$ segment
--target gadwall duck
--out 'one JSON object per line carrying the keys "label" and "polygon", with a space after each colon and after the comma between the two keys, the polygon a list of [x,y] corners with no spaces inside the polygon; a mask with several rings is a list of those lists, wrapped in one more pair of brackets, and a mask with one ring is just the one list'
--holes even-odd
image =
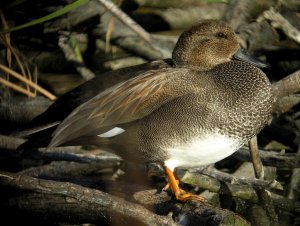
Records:
{"label": "gadwall duck", "polygon": [[[109,73],[124,73],[127,80],[96,93],[79,99],[76,103],[70,100],[74,108],[53,132],[51,141],[48,147],[52,147],[71,144],[77,140],[81,144],[105,144],[124,159],[141,163],[158,162],[164,165],[171,190],[177,199],[183,201],[194,199],[202,201],[201,197],[181,190],[174,176],[174,168],[181,166],[193,167],[214,163],[232,154],[253,137],[266,125],[270,118],[273,99],[269,80],[263,72],[251,63],[232,59],[240,48],[236,35],[230,27],[222,21],[212,20],[204,20],[181,34],[175,47],[170,61],[155,62],[145,65],[124,69]],[[83,90],[79,87],[61,99],[72,98],[72,92],[75,96]],[[91,87],[94,81],[89,81],[85,86]],[[50,112],[58,108],[54,102],[54,107],[50,108]],[[240,59],[248,61],[248,57],[244,58],[239,55]]]}

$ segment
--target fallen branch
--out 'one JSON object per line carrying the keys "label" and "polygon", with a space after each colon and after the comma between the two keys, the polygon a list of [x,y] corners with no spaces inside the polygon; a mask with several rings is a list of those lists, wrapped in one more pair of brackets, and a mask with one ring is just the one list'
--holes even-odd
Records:
{"label": "fallen branch", "polygon": [[[31,211],[40,213],[43,209],[47,214],[61,217],[66,216],[70,217],[79,212],[84,208],[88,210],[89,214],[85,211],[82,213],[86,213],[89,221],[96,219],[108,220],[114,223],[114,219],[122,220],[122,224],[127,224],[133,221],[139,224],[148,225],[180,225],[173,221],[170,217],[158,215],[141,206],[125,200],[97,190],[83,187],[75,184],[39,179],[27,176],[10,173],[0,172],[0,184],[5,187],[14,188],[33,192],[38,194],[20,196],[11,200],[12,204],[19,203],[18,208],[22,207]],[[163,192],[157,195],[147,192],[143,192],[144,199],[140,197],[142,193],[135,193],[134,198],[145,205],[142,200],[156,200],[161,207],[158,211],[162,214],[167,215],[171,209],[176,218],[185,216],[186,220],[197,224],[206,225],[213,223],[215,225],[232,225],[232,222],[237,222],[241,225],[249,225],[246,221],[237,215],[230,211],[215,207],[205,203],[195,208],[194,205],[181,204],[176,202],[170,202],[170,196]],[[68,214],[57,214],[57,209],[47,203],[45,206],[42,201],[49,201],[53,197],[52,205],[59,204],[58,209]],[[65,210],[70,201],[73,204],[74,210]],[[152,205],[147,201],[147,208],[154,209]],[[31,199],[32,197],[33,208],[30,207]],[[152,196],[145,199],[146,194]],[[82,214],[80,214],[78,219],[82,218]],[[55,203],[58,199],[62,202]],[[38,203],[36,197],[40,198]]]}
{"label": "fallen branch", "polygon": [[272,84],[272,90],[277,99],[290,95],[297,92],[300,92],[300,70],[297,70],[297,71]]}
{"label": "fallen branch", "polygon": [[[259,199],[257,194],[254,188],[250,186],[233,184],[226,182],[222,182],[210,176],[199,174],[201,173],[190,172],[186,172],[184,176],[182,177],[181,181],[188,184],[219,194],[227,195],[243,199],[252,203],[259,203]],[[270,192],[271,197],[275,207],[282,210],[289,211],[294,211],[298,212],[299,203],[297,203],[293,200],[291,200],[272,192]]]}
{"label": "fallen branch", "polygon": [[[263,165],[270,166],[282,167],[291,168],[299,167],[300,165],[296,158],[296,154],[282,154],[275,152],[268,151],[264,151],[260,150],[260,156],[263,163]],[[250,158],[249,150],[246,148],[241,148],[236,152],[232,155],[237,159],[243,161],[251,161]]]}
{"label": "fallen branch", "polygon": [[151,45],[153,45],[150,34],[144,30],[141,26],[134,21],[117,6],[112,2],[111,1],[103,0],[97,0],[100,4],[104,6],[111,14],[117,18],[124,24],[138,35],[145,41]]}
{"label": "fallen branch", "polygon": [[83,79],[87,81],[95,77],[95,75],[90,69],[85,66],[82,58],[81,54],[76,52],[76,47],[78,51],[78,46],[72,46],[72,39],[74,43],[75,42],[76,42],[74,37],[72,37],[72,34],[62,34],[62,31],[61,34],[59,37],[58,45],[64,53],[66,59],[74,64],[76,69]]}
{"label": "fallen branch", "polygon": [[197,168],[189,171],[189,173],[197,173],[206,175],[214,178],[220,181],[236,185],[245,185],[254,188],[267,188],[274,189],[283,190],[283,188],[280,183],[275,180],[271,181],[263,180],[264,179],[246,178],[239,178],[227,173],[222,172],[218,170],[209,168]]}
{"label": "fallen branch", "polygon": [[264,18],[271,21],[271,25],[275,28],[278,28],[282,30],[287,36],[288,37],[293,40],[299,44],[300,44],[300,31],[295,27],[286,19],[278,12],[272,7],[271,8],[263,13],[263,18]]}

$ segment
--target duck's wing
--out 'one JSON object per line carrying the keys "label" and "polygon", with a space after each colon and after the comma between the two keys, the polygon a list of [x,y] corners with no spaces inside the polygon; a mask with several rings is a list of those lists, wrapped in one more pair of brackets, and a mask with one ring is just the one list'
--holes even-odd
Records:
{"label": "duck's wing", "polygon": [[[125,68],[121,68],[116,70],[110,71],[103,73],[75,88],[66,93],[57,99],[54,103],[50,105],[48,109],[41,114],[36,117],[30,122],[24,126],[23,130],[31,129],[35,127],[39,130],[40,129],[47,128],[50,124],[54,125],[54,122],[61,122],[65,118],[77,107],[88,101],[106,89],[118,83],[123,82],[131,78],[138,76],[146,71],[153,70],[159,70],[172,67],[172,62],[169,58],[164,60],[154,61],[150,62]],[[35,132],[34,129],[31,133],[26,131],[25,134],[30,135]]]}
{"label": "duck's wing", "polygon": [[146,72],[136,77],[105,90],[87,102],[76,108],[58,127],[53,134],[53,137],[49,145],[51,147],[57,146],[76,139],[83,136],[94,136],[104,133],[113,128],[117,125],[130,122],[142,118],[169,101],[185,93],[185,89],[178,89],[178,82],[175,81],[188,74],[188,70],[182,69],[176,69],[162,69],[158,71],[156,70]]}

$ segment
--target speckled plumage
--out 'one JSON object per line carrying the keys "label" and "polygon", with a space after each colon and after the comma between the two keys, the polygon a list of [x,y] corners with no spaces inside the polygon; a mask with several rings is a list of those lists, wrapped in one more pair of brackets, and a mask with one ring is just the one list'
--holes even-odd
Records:
{"label": "speckled plumage", "polygon": [[[179,39],[173,53],[174,66],[166,67],[143,71],[137,76],[103,91],[90,100],[76,108],[59,126],[54,133],[50,146],[58,146],[72,141],[82,137],[88,137],[90,143],[104,143],[109,146],[125,159],[141,162],[162,162],[171,168],[183,165],[192,166],[213,163],[231,154],[263,128],[270,118],[273,98],[271,92],[271,86],[266,76],[261,70],[246,62],[230,59],[239,47],[235,34],[224,22],[209,20],[200,23],[184,33]],[[101,134],[103,134],[115,127],[121,128],[125,131],[109,138],[101,138]]]}
{"label": "speckled plumage", "polygon": [[[218,131],[220,134],[237,139],[236,149],[258,133],[265,125],[270,118],[271,110],[271,101],[272,97],[270,84],[265,75],[257,68],[247,63],[238,61],[232,61],[219,66],[208,72],[187,72],[185,83],[180,79],[181,75],[177,75],[180,81],[180,86],[194,91],[170,101],[139,121],[129,126],[126,133],[113,138],[113,143],[117,143],[124,147],[117,148],[123,151],[117,153],[126,155],[131,152],[133,159],[142,159],[145,157],[144,161],[160,161],[168,158],[168,154],[164,150],[179,143],[187,143],[196,137],[200,137]],[[135,150],[137,146],[139,151]],[[127,135],[134,134],[133,136]]]}

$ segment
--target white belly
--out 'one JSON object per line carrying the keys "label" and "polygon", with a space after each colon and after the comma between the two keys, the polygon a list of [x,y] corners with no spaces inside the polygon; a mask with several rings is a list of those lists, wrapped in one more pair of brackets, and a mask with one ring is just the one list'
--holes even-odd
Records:
{"label": "white belly", "polygon": [[198,166],[211,164],[221,160],[232,154],[237,150],[246,142],[239,139],[231,138],[217,133],[215,134],[210,134],[204,137],[198,138],[194,138],[191,142],[184,144],[178,144],[171,148],[166,148],[166,150],[169,154],[170,158],[165,161],[165,165],[173,171],[175,167],[182,166],[194,167]]}

